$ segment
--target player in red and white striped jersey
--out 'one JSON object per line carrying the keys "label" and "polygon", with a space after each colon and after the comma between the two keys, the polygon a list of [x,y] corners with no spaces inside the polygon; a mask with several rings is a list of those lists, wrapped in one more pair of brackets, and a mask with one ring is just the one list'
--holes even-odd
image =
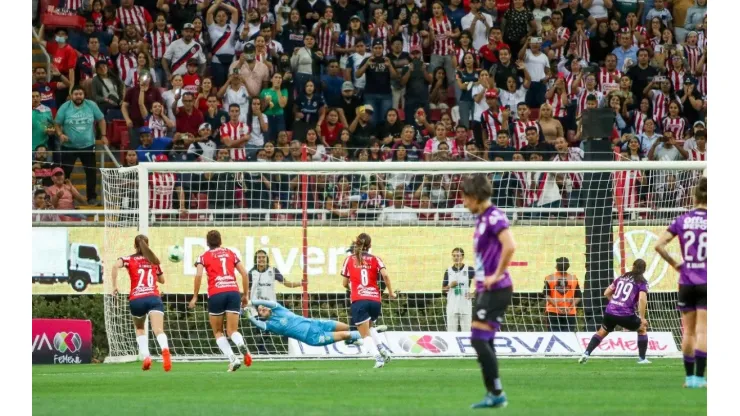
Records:
{"label": "player in red and white striped jersey", "polygon": [[597,79],[598,87],[602,92],[607,93],[611,91],[619,89],[619,81],[622,76],[622,72],[617,69],[617,56],[611,53],[605,57],[605,66],[600,69]]}
{"label": "player in red and white striped jersey", "polygon": [[386,22],[386,11],[380,8],[374,10],[373,21],[368,26],[368,31],[371,37],[372,42],[379,39],[383,41],[383,54],[389,53],[389,44],[390,40],[393,35],[393,27]]}
{"label": "player in red and white striped jersey", "polygon": [[158,13],[152,30],[146,33],[145,38],[146,42],[150,45],[150,52],[155,61],[157,62],[163,58],[167,48],[173,41],[177,39],[177,34],[174,28],[167,24],[166,15],[163,13]]}
{"label": "player in red and white striped jersey", "polygon": [[151,16],[147,10],[143,7],[134,5],[134,0],[121,0],[121,6],[116,11],[116,17],[121,23],[123,27],[131,24],[135,25],[140,35],[143,35],[151,29],[153,25]]}
{"label": "player in red and white striped jersey", "polygon": [[561,11],[557,10],[553,12],[551,17],[555,39],[552,41],[553,45],[549,47],[553,53],[553,57],[559,60],[566,56],[566,45],[568,44],[571,34],[569,28],[562,26],[563,20],[563,16]]}
{"label": "player in red and white striped jersey", "polygon": [[244,123],[240,121],[240,108],[238,104],[231,104],[229,107],[229,114],[230,118],[229,122],[222,124],[220,128],[220,134],[223,144],[230,149],[231,160],[236,161],[246,161],[247,157],[246,150],[244,145],[250,140],[250,128]]}
{"label": "player in red and white striped jersey", "polygon": [[163,367],[167,373],[172,367],[167,335],[163,332],[164,314],[164,308],[158,288],[157,283],[164,284],[165,280],[160,265],[160,261],[150,248],[148,238],[144,235],[137,235],[134,240],[135,255],[119,257],[112,271],[113,295],[117,297],[118,293],[118,269],[126,268],[130,281],[129,305],[135,328],[136,340],[140,354],[143,358],[142,369],[145,371],[150,369],[152,363],[148,346],[146,319],[148,317],[153,332],[162,351]]}
{"label": "player in red and white striped jersey", "polygon": [[331,6],[327,6],[324,11],[323,18],[314,24],[312,31],[316,36],[316,45],[322,52],[326,60],[334,57],[334,47],[339,37],[341,30],[340,24],[333,21],[334,11]]}

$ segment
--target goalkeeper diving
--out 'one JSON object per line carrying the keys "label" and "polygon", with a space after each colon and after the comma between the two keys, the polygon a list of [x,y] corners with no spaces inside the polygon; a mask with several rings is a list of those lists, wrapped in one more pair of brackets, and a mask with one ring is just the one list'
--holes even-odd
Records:
{"label": "goalkeeper diving", "polygon": [[[359,331],[351,331],[348,324],[332,320],[310,319],[297,315],[277,302],[262,300],[253,300],[245,309],[250,321],[259,328],[265,331],[295,339],[311,346],[323,346],[342,341],[349,345],[362,345],[362,339]],[[377,326],[378,331],[382,332],[387,328],[384,326]],[[255,316],[253,307],[256,307],[257,315]]]}

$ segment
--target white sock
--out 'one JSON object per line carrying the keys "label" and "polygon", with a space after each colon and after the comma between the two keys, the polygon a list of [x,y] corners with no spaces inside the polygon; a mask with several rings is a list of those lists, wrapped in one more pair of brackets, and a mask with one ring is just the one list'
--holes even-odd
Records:
{"label": "white sock", "polygon": [[136,336],[137,345],[138,343],[139,353],[141,357],[146,358],[150,356],[150,354],[148,346],[148,340],[147,335]]}
{"label": "white sock", "polygon": [[162,350],[169,349],[168,344],[168,339],[165,333],[160,333],[162,334],[157,335],[156,339]]}
{"label": "white sock", "polygon": [[227,338],[224,336],[220,336],[216,341],[217,344],[219,348],[222,352],[229,360],[229,361],[233,361],[235,357]]}
{"label": "white sock", "polygon": [[382,349],[383,344],[375,327],[370,327],[370,331],[372,338],[378,349]]}
{"label": "white sock", "polygon": [[365,337],[363,341],[365,346],[370,354],[374,357],[375,357],[379,356],[379,352],[376,345],[371,336],[367,336],[369,337]]}
{"label": "white sock", "polygon": [[238,332],[233,332],[230,338],[238,348],[242,347],[245,343],[242,335]]}

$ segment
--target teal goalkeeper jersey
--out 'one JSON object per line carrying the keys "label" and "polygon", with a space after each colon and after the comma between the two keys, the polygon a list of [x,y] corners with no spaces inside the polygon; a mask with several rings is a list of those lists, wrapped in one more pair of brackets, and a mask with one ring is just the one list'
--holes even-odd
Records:
{"label": "teal goalkeeper jersey", "polygon": [[281,335],[300,340],[305,340],[308,336],[312,321],[309,319],[295,314],[278,303],[269,301],[262,301],[260,300],[251,302],[256,306],[264,306],[272,309],[272,314],[270,318],[264,322],[250,316],[250,320],[254,325],[278,335]]}

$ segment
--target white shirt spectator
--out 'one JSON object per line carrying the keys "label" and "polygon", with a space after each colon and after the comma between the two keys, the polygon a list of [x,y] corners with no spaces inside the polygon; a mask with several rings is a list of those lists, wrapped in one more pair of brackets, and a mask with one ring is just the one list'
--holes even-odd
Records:
{"label": "white shirt spectator", "polygon": [[414,212],[401,212],[404,210],[409,209],[404,207],[398,208],[394,206],[384,207],[380,215],[380,220],[383,221],[402,222],[406,222],[417,221],[419,216]]}
{"label": "white shirt spectator", "polygon": [[521,86],[516,92],[512,93],[506,90],[500,89],[499,100],[503,108],[508,106],[511,110],[511,115],[514,120],[518,120],[518,115],[516,110],[517,106],[520,102],[525,102],[525,100],[528,89],[523,86]]}
{"label": "white shirt spectator", "polygon": [[170,64],[171,75],[183,75],[187,73],[187,62],[190,58],[188,56],[192,55],[192,58],[197,59],[200,65],[204,65],[206,62],[206,58],[201,45],[194,40],[189,43],[185,43],[184,39],[181,38],[171,43],[165,52],[164,59],[168,60]]}
{"label": "white shirt spectator", "polygon": [[477,51],[488,43],[488,33],[487,27],[489,28],[493,26],[493,19],[489,14],[481,12],[486,21],[488,26],[481,21],[477,21],[474,30],[470,28],[475,17],[472,12],[464,16],[461,20],[461,25],[463,30],[471,30],[473,37],[473,48]]}
{"label": "white shirt spectator", "polygon": [[[258,117],[253,117],[251,128],[251,138],[249,142],[250,145],[263,146],[265,142],[264,137],[264,133],[261,128],[260,122]],[[266,124],[268,121],[266,114],[261,114],[262,119]]]}
{"label": "white shirt spectator", "polygon": [[188,154],[200,154],[204,161],[211,161],[215,160],[216,150],[217,152],[217,146],[215,142],[210,140],[203,142],[196,142],[191,144],[188,149]]}
{"label": "white shirt spectator", "polygon": [[524,63],[527,70],[530,75],[531,79],[536,82],[541,82],[546,76],[546,69],[548,69],[550,65],[547,55],[541,52],[536,56],[529,48],[526,52]]}

